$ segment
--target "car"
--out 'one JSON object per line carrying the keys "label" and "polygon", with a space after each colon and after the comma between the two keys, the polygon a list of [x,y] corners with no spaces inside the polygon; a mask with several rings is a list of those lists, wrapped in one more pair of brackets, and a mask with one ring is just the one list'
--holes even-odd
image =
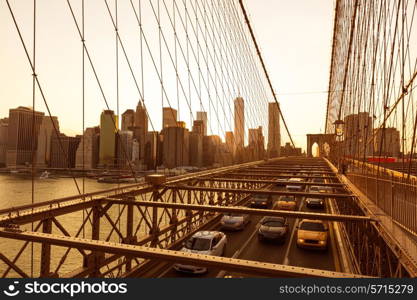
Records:
{"label": "car", "polygon": [[316,183],[325,183],[325,182],[324,178],[319,177],[316,177],[312,178],[311,182]]}
{"label": "car", "polygon": [[304,184],[301,184],[305,181],[301,178],[291,178],[287,181],[290,181],[291,183],[286,185],[286,189],[289,191],[297,191],[295,192],[303,191],[304,189]]}
{"label": "car", "polygon": [[288,232],[288,223],[285,217],[272,217],[268,216],[261,219],[259,223],[258,236],[258,241],[266,241],[264,240],[284,242],[287,236]]}
{"label": "car", "polygon": [[306,197],[306,206],[309,208],[318,208],[323,209],[325,206],[325,199],[319,198],[308,197],[307,199]]}
{"label": "car", "polygon": [[272,203],[272,196],[268,194],[256,194],[254,195],[253,195],[249,203],[250,207],[267,208],[271,207]]}
{"label": "car", "polygon": [[274,203],[273,209],[280,210],[296,210],[297,206],[297,202],[296,201],[295,196],[290,196],[286,195],[284,196],[280,196],[278,200],[275,204]]}
{"label": "car", "polygon": [[327,193],[327,187],[325,186],[310,186],[309,188],[309,192],[316,193]]}
{"label": "car", "polygon": [[326,250],[328,242],[328,228],[326,224],[321,220],[315,220],[303,219],[297,227],[297,246],[301,248],[315,249],[322,250]]}
{"label": "car", "polygon": [[225,213],[220,221],[221,227],[224,230],[243,230],[246,225],[250,222],[250,217],[248,214],[230,213]]}
{"label": "car", "polygon": [[277,178],[276,181],[277,183],[274,185],[277,187],[285,186],[287,181],[288,181],[288,178]]}
{"label": "car", "polygon": [[[218,231],[198,231],[191,236],[184,244],[182,249],[180,251],[184,252],[217,256],[222,256],[226,248],[227,240],[226,234],[222,232]],[[202,274],[207,272],[207,268],[198,266],[197,266],[178,263],[173,266],[176,271],[195,274]]]}

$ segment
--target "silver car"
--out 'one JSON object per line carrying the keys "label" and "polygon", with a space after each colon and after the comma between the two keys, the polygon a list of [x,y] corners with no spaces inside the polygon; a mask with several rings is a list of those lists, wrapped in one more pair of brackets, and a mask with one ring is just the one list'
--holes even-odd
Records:
{"label": "silver car", "polygon": [[285,217],[265,217],[259,222],[258,237],[259,241],[263,241],[266,240],[284,242],[288,233],[288,227],[289,225]]}
{"label": "silver car", "polygon": [[249,223],[251,217],[247,214],[231,213],[225,213],[222,218],[220,222],[221,226],[222,229],[227,230],[243,230],[245,226]]}

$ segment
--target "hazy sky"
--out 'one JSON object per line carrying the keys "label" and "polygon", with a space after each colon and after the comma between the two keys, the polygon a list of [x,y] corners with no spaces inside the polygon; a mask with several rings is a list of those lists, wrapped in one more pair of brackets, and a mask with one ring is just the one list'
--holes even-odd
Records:
{"label": "hazy sky", "polygon": [[[268,70],[288,125],[297,146],[305,147],[307,133],[323,132],[327,97],[326,91],[328,87],[334,5],[334,0],[246,0],[246,6]],[[80,79],[81,44],[65,0],[38,0],[37,68],[52,114],[58,116],[62,132],[72,135],[80,134],[82,129],[81,121],[82,111],[80,100],[81,83]],[[32,106],[32,79],[30,69],[5,2],[0,1],[0,40],[5,41],[0,49],[0,118],[8,115],[9,108],[21,105]],[[102,1],[85,1],[88,18],[86,25],[86,39],[102,82],[114,82],[114,72],[109,72],[108,67],[114,68],[114,61],[108,61],[114,50],[114,34],[112,34],[112,25]],[[86,114],[86,127],[97,125],[100,111],[105,108],[100,92],[94,80],[92,70],[87,70],[86,110],[91,113]],[[31,1],[23,0],[10,0],[15,12],[30,54],[32,50],[32,12]],[[125,62],[120,58],[120,69],[125,71],[120,73],[120,98],[125,100],[120,102],[120,114],[126,109],[135,107],[139,96],[133,92],[135,88]],[[162,101],[154,98],[152,91],[161,89],[151,84],[145,84],[145,100],[156,130],[160,129],[161,116],[160,109]],[[138,30],[133,14],[119,19],[120,28],[125,28],[126,38],[129,31]],[[114,85],[104,84],[103,87],[110,107],[114,109],[116,101]],[[156,25],[150,10],[143,15],[144,26]],[[138,49],[137,41],[126,40],[126,47],[130,53]],[[36,106],[37,110],[46,111],[38,91]],[[224,130],[230,130],[231,121],[223,117],[221,121]],[[180,118],[188,122],[189,113],[181,107]],[[110,33],[101,40],[92,42],[93,38],[102,32]],[[79,1],[72,1],[76,15],[79,16]],[[121,12],[128,1],[119,0]],[[139,59],[132,63],[134,69],[138,70]],[[197,103],[192,105],[192,112],[200,109]],[[157,39],[153,36],[150,42],[154,44]],[[261,124],[265,125],[265,120],[259,120]],[[149,61],[146,68],[152,68]]]}

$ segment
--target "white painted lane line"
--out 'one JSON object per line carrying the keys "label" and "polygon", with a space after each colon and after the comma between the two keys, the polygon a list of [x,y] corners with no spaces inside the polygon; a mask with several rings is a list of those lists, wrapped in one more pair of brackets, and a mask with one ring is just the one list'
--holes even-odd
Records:
{"label": "white painted lane line", "polygon": [[[297,218],[294,223],[290,238],[287,248],[285,253],[283,263],[281,264],[288,265],[289,265],[289,254],[293,238],[294,238],[297,225],[298,225],[299,219]],[[299,207],[298,211],[302,211],[301,210],[304,204],[305,197],[302,197],[301,205]]]}

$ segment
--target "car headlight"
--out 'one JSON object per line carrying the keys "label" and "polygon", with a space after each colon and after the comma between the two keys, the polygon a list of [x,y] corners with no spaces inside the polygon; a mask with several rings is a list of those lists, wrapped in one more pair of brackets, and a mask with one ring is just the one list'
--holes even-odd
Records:
{"label": "car headlight", "polygon": [[310,203],[310,200],[305,201],[308,203]]}
{"label": "car headlight", "polygon": [[320,246],[321,245],[324,245],[325,243],[325,241],[319,241]]}
{"label": "car headlight", "polygon": [[298,239],[299,244],[300,243],[304,243],[304,239]]}

